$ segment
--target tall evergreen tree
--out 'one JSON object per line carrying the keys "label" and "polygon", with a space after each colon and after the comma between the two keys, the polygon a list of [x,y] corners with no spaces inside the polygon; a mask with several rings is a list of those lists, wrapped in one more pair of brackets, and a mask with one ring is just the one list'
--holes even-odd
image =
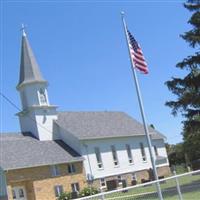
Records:
{"label": "tall evergreen tree", "polygon": [[200,0],[188,0],[184,5],[185,8],[192,12],[192,15],[188,22],[192,27],[192,29],[180,36],[189,44],[189,46],[193,48],[195,52],[194,54],[187,57],[177,64],[176,67],[187,72],[186,76],[183,78],[176,78],[174,77],[170,80],[166,82],[168,88],[177,98],[174,100],[166,102],[166,105],[172,108],[172,114],[175,115],[179,112],[184,116],[183,127],[183,132],[184,148],[187,155],[191,161],[195,160],[200,159]]}

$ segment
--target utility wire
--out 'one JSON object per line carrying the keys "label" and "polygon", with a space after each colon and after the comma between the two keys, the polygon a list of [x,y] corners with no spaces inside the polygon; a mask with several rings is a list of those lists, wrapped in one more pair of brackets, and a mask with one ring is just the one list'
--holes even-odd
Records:
{"label": "utility wire", "polygon": [[0,91],[0,95],[8,102],[19,111],[21,112],[22,110],[15,104],[7,97],[1,92]]}
{"label": "utility wire", "polygon": [[[16,109],[20,112],[23,112],[23,110],[22,110],[11,100],[5,95],[1,92],[0,91],[0,95],[10,104]],[[41,124],[39,123],[34,119],[28,115],[28,118],[35,122],[36,124],[51,134],[53,133]]]}
{"label": "utility wire", "polygon": [[[11,101],[13,100],[11,100],[1,92],[0,91],[0,95],[10,104],[16,109],[20,112],[22,112],[22,111],[16,104]],[[48,132],[52,134],[53,133],[41,124],[36,121],[36,120],[29,116],[27,116],[42,128],[46,130]],[[181,136],[178,135],[174,135],[176,136],[168,137],[166,138],[171,139],[174,138],[172,139],[177,138]]]}

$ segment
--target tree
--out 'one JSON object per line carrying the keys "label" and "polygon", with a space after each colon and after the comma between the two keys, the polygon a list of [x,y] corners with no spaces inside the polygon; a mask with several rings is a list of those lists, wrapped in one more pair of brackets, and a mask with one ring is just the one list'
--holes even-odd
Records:
{"label": "tree", "polygon": [[185,158],[185,151],[182,143],[174,144],[176,145],[171,145],[167,143],[165,144],[167,152],[170,165],[170,166],[175,165],[179,165],[184,164],[186,163]]}
{"label": "tree", "polygon": [[176,78],[174,77],[170,80],[166,82],[168,88],[177,98],[174,100],[166,102],[166,105],[172,109],[172,114],[175,115],[180,112],[184,118],[182,122],[183,124],[183,130],[182,134],[184,143],[183,142],[184,148],[190,161],[196,160],[200,158],[200,0],[188,0],[184,5],[185,8],[192,12],[192,15],[188,22],[192,27],[192,29],[180,36],[189,44],[190,47],[194,49],[195,53],[187,57],[177,64],[176,67],[182,70],[186,70],[186,76],[182,78]]}

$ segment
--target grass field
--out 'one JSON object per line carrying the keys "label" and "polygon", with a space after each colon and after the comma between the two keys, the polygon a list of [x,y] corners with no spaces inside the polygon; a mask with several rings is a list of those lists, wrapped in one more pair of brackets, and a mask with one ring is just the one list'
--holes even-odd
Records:
{"label": "grass field", "polygon": [[[110,200],[154,200],[158,199],[158,197],[156,191],[156,185],[155,184],[136,188],[134,188],[124,192],[116,192],[106,195],[105,194],[105,199]],[[190,175],[178,178],[179,182],[181,188],[182,196],[184,200],[200,200],[200,174],[198,175]],[[164,200],[174,200],[179,199],[178,197],[178,193],[176,187],[176,183],[174,179],[172,180],[168,180],[160,184],[161,187]]]}

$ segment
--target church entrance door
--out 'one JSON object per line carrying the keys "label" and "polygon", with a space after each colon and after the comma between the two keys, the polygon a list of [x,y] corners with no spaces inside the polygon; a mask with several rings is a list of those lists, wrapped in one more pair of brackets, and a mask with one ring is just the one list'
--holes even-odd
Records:
{"label": "church entrance door", "polygon": [[27,200],[26,195],[25,188],[20,186],[21,187],[13,187],[12,191],[13,199],[14,200]]}

